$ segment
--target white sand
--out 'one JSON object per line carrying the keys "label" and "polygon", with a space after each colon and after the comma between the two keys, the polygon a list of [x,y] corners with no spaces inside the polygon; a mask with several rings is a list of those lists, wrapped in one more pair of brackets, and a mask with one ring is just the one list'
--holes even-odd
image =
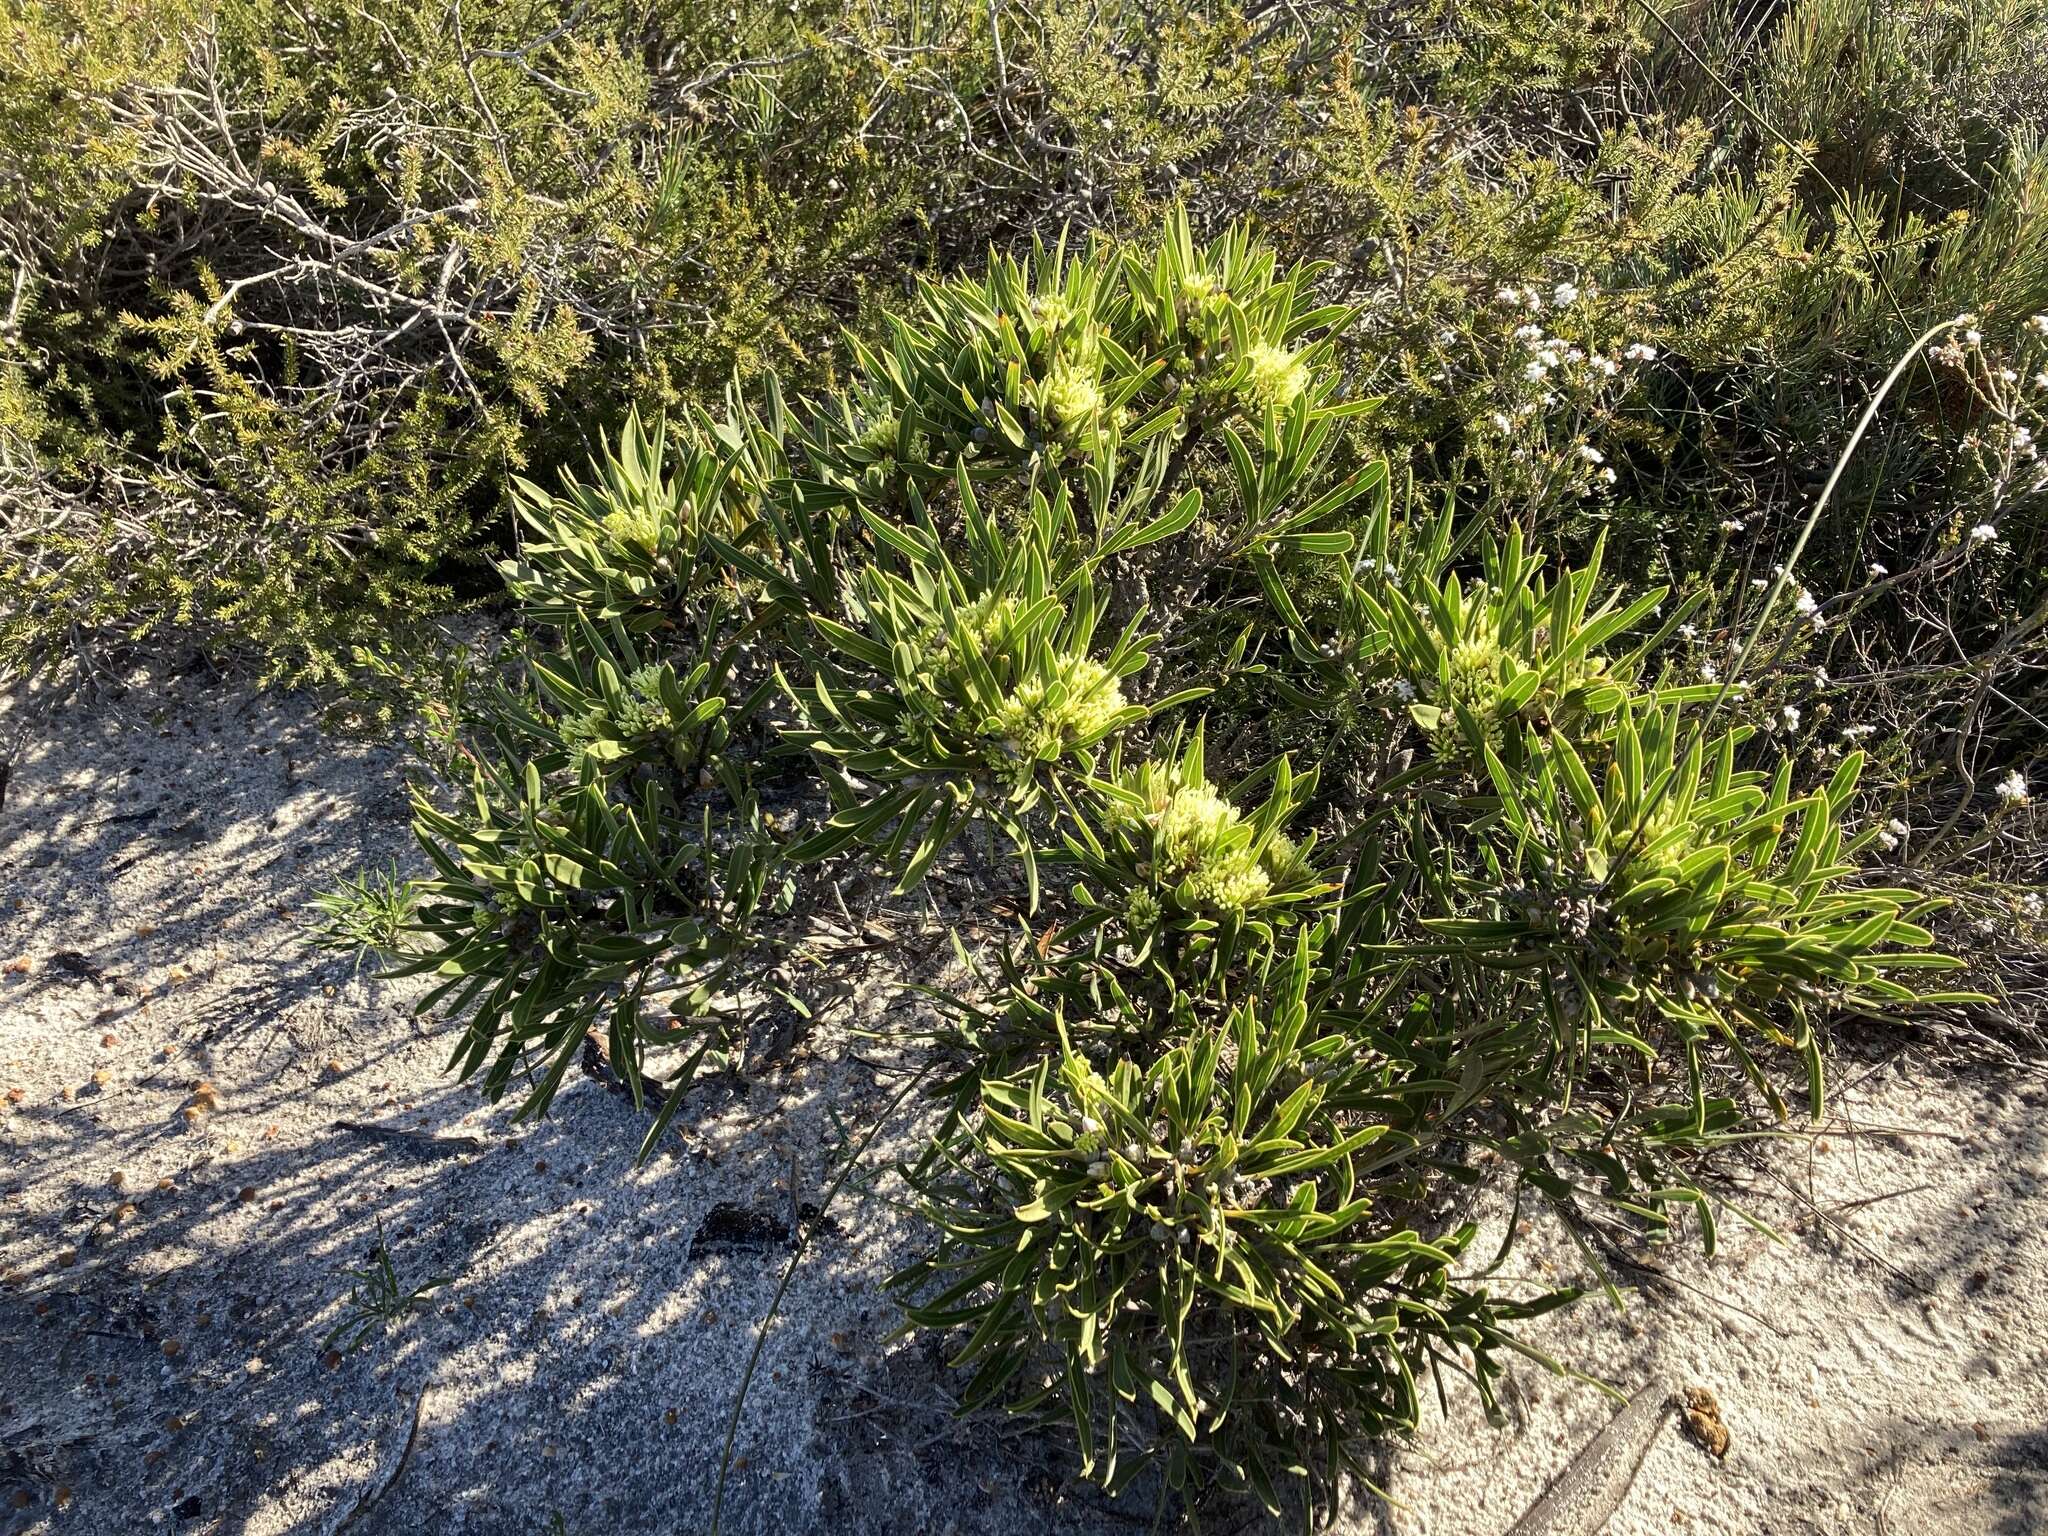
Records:
{"label": "white sand", "polygon": [[[484,1533],[704,1531],[727,1411],[785,1252],[691,1254],[691,1235],[715,1203],[785,1212],[792,1153],[801,1199],[818,1199],[841,1142],[826,1107],[863,1132],[901,1081],[892,1051],[827,1029],[788,1071],[695,1093],[673,1146],[637,1173],[628,1165],[644,1123],[625,1102],[578,1077],[545,1124],[517,1127],[443,1075],[448,1046],[409,1017],[409,996],[303,944],[308,898],[362,862],[409,855],[397,761],[321,735],[304,701],[186,677],[59,714],[17,764],[0,828],[0,1088],[8,1092],[0,1241],[0,1529]],[[1537,1342],[1629,1391],[1646,1381],[1713,1388],[1734,1440],[1720,1463],[1667,1423],[1609,1530],[1621,1533],[2039,1532],[2048,1520],[2048,1078],[1948,1070],[1905,1056],[1845,1061],[1827,1133],[1760,1158],[1753,1206],[1788,1235],[1776,1245],[1730,1221],[1716,1262],[1684,1249],[1648,1255],[1673,1281],[1664,1299],[1635,1295],[1624,1318],[1592,1300],[1541,1330]],[[928,1346],[887,1341],[896,1319],[877,1285],[915,1240],[887,1182],[838,1206],[793,1284],[740,1430],[726,1530],[1028,1533],[1145,1530],[1142,1509],[1110,1513],[1066,1480],[1057,1442],[947,1416],[948,1379]],[[1393,1457],[1394,1512],[1361,1504],[1346,1528],[1466,1536],[1505,1531],[1613,1409],[1591,1390],[1522,1369],[1516,1425],[1489,1431],[1466,1398]],[[404,1283],[452,1275],[429,1309],[332,1367],[321,1349],[381,1218]],[[485,1138],[482,1151],[423,1148],[336,1127],[343,1120]],[[1509,1269],[1580,1268],[1539,1229]],[[857,995],[861,1024],[884,1023],[873,988]],[[65,951],[102,972],[98,982],[63,969]],[[913,1114],[875,1150],[910,1145]],[[399,1468],[416,1400],[419,1434]]]}

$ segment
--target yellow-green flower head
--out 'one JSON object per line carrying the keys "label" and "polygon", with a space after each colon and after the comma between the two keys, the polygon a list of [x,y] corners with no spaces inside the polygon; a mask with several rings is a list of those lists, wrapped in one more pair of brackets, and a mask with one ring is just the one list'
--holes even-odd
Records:
{"label": "yellow-green flower head", "polygon": [[1303,872],[1304,864],[1298,845],[1283,833],[1275,832],[1265,847],[1261,856],[1262,866],[1275,882],[1289,879]]}
{"label": "yellow-green flower head", "polygon": [[895,412],[888,412],[872,419],[856,440],[856,446],[873,454],[886,455],[893,453],[900,428],[900,418]]}
{"label": "yellow-green flower head", "polygon": [[602,520],[602,526],[607,535],[621,544],[635,545],[648,549],[656,548],[660,542],[662,531],[661,521],[656,512],[648,508],[631,508],[613,511]]}
{"label": "yellow-green flower head", "polygon": [[1271,407],[1277,410],[1284,409],[1298,397],[1306,384],[1307,370],[1299,355],[1264,341],[1250,346],[1245,355],[1251,371],[1241,387],[1243,401],[1255,408]]}
{"label": "yellow-green flower head", "polygon": [[1432,746],[1439,758],[1462,759],[1469,751],[1458,724],[1455,709],[1461,709],[1473,718],[1485,733],[1487,745],[1499,751],[1503,739],[1500,716],[1504,656],[1491,621],[1482,617],[1450,648],[1443,694],[1439,701],[1445,711],[1432,737]]}
{"label": "yellow-green flower head", "polygon": [[1179,298],[1186,311],[1198,312],[1217,307],[1226,296],[1220,277],[1206,271],[1197,270],[1185,273],[1181,278],[1179,286]]}
{"label": "yellow-green flower head", "polygon": [[1134,934],[1143,934],[1156,927],[1162,915],[1162,907],[1155,894],[1142,886],[1133,889],[1127,896],[1124,913],[1124,926]]}
{"label": "yellow-green flower head", "polygon": [[1062,361],[1054,366],[1039,387],[1040,407],[1062,437],[1070,440],[1086,436],[1094,430],[1104,405],[1104,398],[1093,372],[1070,361]]}
{"label": "yellow-green flower head", "polygon": [[966,637],[971,637],[975,649],[985,660],[1003,654],[1004,648],[997,642],[1006,637],[1006,631],[1022,605],[1016,597],[985,594],[959,611],[958,625],[946,642],[946,662],[952,666],[961,666]]}
{"label": "yellow-green flower head", "polygon": [[1035,327],[1047,331],[1056,331],[1073,319],[1077,311],[1059,294],[1046,294],[1033,297],[1030,302],[1030,314]]}
{"label": "yellow-green flower head", "polygon": [[1272,875],[1245,841],[1234,841],[1231,836],[1242,824],[1241,814],[1206,782],[1175,787],[1156,818],[1155,849],[1162,882],[1173,886],[1176,900],[1184,906],[1241,911],[1258,902],[1271,888]]}
{"label": "yellow-green flower head", "polygon": [[1051,680],[1035,677],[1021,681],[981,730],[995,740],[994,760],[1024,773],[1035,763],[1054,761],[1076,744],[1105,729],[1127,705],[1118,680],[1103,664],[1085,656],[1058,657],[1056,674]]}
{"label": "yellow-green flower head", "polygon": [[558,726],[564,745],[584,751],[603,740],[634,742],[658,737],[674,729],[675,723],[660,690],[661,669],[654,664],[637,669],[626,680],[626,689],[614,713],[601,705],[579,716],[565,717]]}

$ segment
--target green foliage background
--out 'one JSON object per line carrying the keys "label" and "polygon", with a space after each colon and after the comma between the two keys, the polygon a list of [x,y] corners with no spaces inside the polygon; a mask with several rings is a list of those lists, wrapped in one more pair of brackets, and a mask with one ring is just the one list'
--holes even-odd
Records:
{"label": "green foliage background", "polygon": [[[0,351],[1,661],[166,631],[257,653],[272,676],[341,678],[351,657],[484,586],[478,559],[514,541],[507,477],[570,463],[631,404],[678,407],[774,366],[795,390],[835,380],[843,325],[861,329],[913,271],[950,271],[1066,226],[1142,234],[1179,201],[1202,234],[1249,213],[1284,259],[1329,259],[1324,296],[1364,307],[1346,345],[1360,391],[1393,397],[1373,444],[1434,480],[1493,495],[1582,539],[1593,530],[1575,486],[1516,467],[1485,427],[1519,359],[1488,300],[1501,285],[1573,283],[1590,294],[1583,322],[1660,349],[1670,362],[1638,390],[1571,401],[1627,475],[1600,513],[1629,567],[1707,568],[1725,516],[1782,524],[1810,493],[1866,387],[1922,324],[1966,308],[2007,329],[2048,304],[2048,161],[2040,144],[2048,15],[2038,0],[1799,0],[1758,25],[1723,0],[1488,0],[1484,4],[1105,6],[1046,0],[544,6],[521,0],[418,6],[373,0],[309,9],[263,0],[23,0],[0,26],[0,242],[12,267]],[[1930,374],[1853,474],[1854,526],[1824,529],[1814,555],[1844,576],[1971,525],[1970,403]],[[2042,551],[2031,499],[1998,585],[2026,607],[2037,594]]]}

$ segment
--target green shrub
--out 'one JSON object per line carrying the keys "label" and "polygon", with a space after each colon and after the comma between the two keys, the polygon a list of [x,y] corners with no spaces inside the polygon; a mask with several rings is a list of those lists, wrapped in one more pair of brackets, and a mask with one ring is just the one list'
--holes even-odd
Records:
{"label": "green shrub", "polygon": [[[710,1061],[813,906],[802,864],[916,885],[975,822],[1004,833],[1018,857],[968,864],[983,894],[1015,881],[1050,924],[977,957],[974,978],[948,994],[930,1073],[947,1111],[911,1174],[935,1230],[929,1255],[896,1277],[911,1322],[958,1337],[969,1400],[1072,1423],[1085,1473],[1115,1491],[1156,1474],[1175,1503],[1246,1489],[1274,1508],[1325,1505],[1366,1440],[1416,1424],[1423,1375],[1468,1374],[1487,1403],[1515,1325],[1573,1294],[1496,1285],[1464,1268],[1472,1228],[1441,1216],[1443,1191],[1493,1176],[1583,1226],[1591,1206],[1662,1232],[1688,1208],[1714,1237],[1704,1158],[1720,1140],[1780,1124],[1791,1080],[1818,1112],[1829,1017],[1962,1001],[1899,980],[1942,968],[1916,893],[1864,883],[1845,832],[1860,756],[1811,788],[1734,687],[1663,679],[1667,644],[1696,605],[1610,587],[1598,559],[1546,581],[1520,533],[1458,536],[1447,515],[1396,516],[1385,466],[1346,467],[1335,434],[1374,407],[1340,398],[1332,345],[1346,323],[1238,230],[1200,247],[1178,219],[1155,251],[1106,243],[930,287],[836,395],[794,411],[780,397],[652,436],[631,424],[588,479],[525,498],[538,536],[507,572],[531,621],[531,648],[467,745],[476,765],[417,813],[437,869],[402,922],[396,969],[440,978],[422,1006],[462,1022],[457,1064],[495,1098],[520,1078],[537,1110],[593,1029],[626,1079],[668,1095],[649,1146]],[[1284,754],[1224,785],[1209,776],[1216,733],[1289,735],[1344,685],[1383,762],[1370,774],[1297,773]],[[1155,617],[1129,596],[1116,640],[1097,624],[1112,598],[1174,584],[1185,612],[1238,611],[1244,632],[1203,624],[1160,665]],[[1256,723],[1229,715],[1216,687],[1287,671]],[[759,788],[792,756],[814,779],[772,818]]]}

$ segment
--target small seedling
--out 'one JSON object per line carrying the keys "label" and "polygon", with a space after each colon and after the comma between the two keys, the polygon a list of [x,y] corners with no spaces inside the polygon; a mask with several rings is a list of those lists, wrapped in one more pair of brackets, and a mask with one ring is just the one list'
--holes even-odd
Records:
{"label": "small seedling", "polygon": [[377,1241],[365,1266],[346,1271],[353,1282],[343,1317],[321,1342],[322,1351],[339,1348],[344,1353],[354,1353],[380,1331],[387,1331],[406,1317],[427,1308],[431,1292],[452,1283],[453,1276],[435,1276],[408,1290],[403,1287],[394,1266],[380,1220]]}
{"label": "small seedling", "polygon": [[399,952],[418,911],[418,896],[412,882],[399,875],[395,861],[387,871],[362,870],[333,889],[315,896],[313,906],[321,915],[314,939],[325,947],[355,952],[359,959],[366,952],[388,957]]}

